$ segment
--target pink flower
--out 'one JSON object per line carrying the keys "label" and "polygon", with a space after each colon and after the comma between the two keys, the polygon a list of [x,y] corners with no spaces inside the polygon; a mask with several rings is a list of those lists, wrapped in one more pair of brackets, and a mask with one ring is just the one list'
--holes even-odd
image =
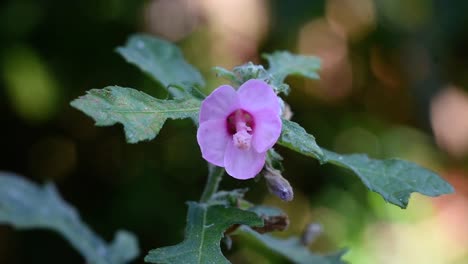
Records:
{"label": "pink flower", "polygon": [[282,125],[280,117],[280,103],[275,93],[263,80],[248,80],[237,91],[229,85],[224,85],[217,88],[202,102],[199,119],[200,124],[197,134],[197,139],[204,159],[213,164],[225,168],[228,174],[237,179],[249,179],[254,177],[260,172],[264,165],[267,151],[274,145],[280,136]]}

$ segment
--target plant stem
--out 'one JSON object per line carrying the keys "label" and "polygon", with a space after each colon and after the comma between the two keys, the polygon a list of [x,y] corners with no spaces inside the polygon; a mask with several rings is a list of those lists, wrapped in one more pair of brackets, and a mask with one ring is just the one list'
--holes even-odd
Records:
{"label": "plant stem", "polygon": [[200,202],[207,202],[212,196],[218,190],[219,184],[224,174],[224,168],[215,166],[210,164],[209,165],[209,171],[208,178],[206,183],[201,197]]}

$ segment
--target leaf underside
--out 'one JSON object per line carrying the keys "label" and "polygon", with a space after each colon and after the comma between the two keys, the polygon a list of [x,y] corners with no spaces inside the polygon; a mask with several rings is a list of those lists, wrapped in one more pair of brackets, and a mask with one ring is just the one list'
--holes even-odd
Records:
{"label": "leaf underside", "polygon": [[184,84],[204,86],[205,82],[199,71],[185,60],[181,51],[177,46],[165,40],[147,35],[138,34],[130,37],[125,45],[117,48],[117,52],[124,57],[126,61],[137,66],[141,70],[160,83],[166,88],[170,85],[175,84]]}
{"label": "leaf underside", "polygon": [[7,224],[19,229],[29,229],[42,228],[52,230],[59,233],[67,239],[75,249],[81,253],[88,263],[93,264],[119,264],[127,263],[133,259],[139,254],[138,243],[134,235],[126,231],[118,231],[113,242],[109,244],[96,235],[92,231],[80,218],[76,210],[68,204],[60,197],[53,184],[48,184],[41,186],[26,180],[19,176],[10,173],[0,172],[0,224]]}
{"label": "leaf underside", "polygon": [[285,239],[276,238],[268,234],[260,234],[246,226],[241,226],[238,231],[242,237],[255,240],[255,246],[258,242],[260,246],[277,253],[294,263],[303,264],[345,264],[340,258],[347,252],[344,250],[334,254],[326,256],[319,255],[312,252],[306,247],[300,243],[300,240],[296,237]]}

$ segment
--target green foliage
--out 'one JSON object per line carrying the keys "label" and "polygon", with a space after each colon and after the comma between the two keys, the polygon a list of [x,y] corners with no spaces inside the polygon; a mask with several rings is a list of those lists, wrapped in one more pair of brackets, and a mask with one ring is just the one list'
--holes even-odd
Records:
{"label": "green foliage", "polygon": [[199,71],[190,64],[186,62],[179,48],[171,43],[167,41],[154,37],[139,34],[131,36],[128,40],[125,46],[117,48],[117,52],[125,58],[127,62],[135,65],[161,84],[166,88],[170,85],[179,85],[184,84],[192,86],[194,85],[203,86],[205,83]]}
{"label": "green foliage", "polygon": [[283,123],[282,132],[279,139],[277,143],[283,146],[303,154],[317,159],[322,163],[326,161],[326,158],[320,147],[317,144],[314,137],[306,132],[300,125],[294,122],[287,120],[283,119],[282,121]]}
{"label": "green foliage", "polygon": [[[215,72],[216,76],[224,78],[231,82],[232,84],[236,86],[240,86],[243,82],[239,78],[243,76],[238,76],[235,72],[235,71],[237,67],[232,71],[230,71],[222,67],[217,66],[212,68],[212,71]],[[250,62],[251,66],[252,65],[254,64]]]}
{"label": "green foliage", "polygon": [[145,262],[158,263],[230,263],[223,255],[220,248],[220,242],[226,229],[236,224],[243,224],[253,226],[263,226],[263,221],[255,213],[241,210],[233,207],[228,207],[220,205],[209,205],[201,203],[189,202],[189,206],[187,220],[187,225],[185,233],[185,239],[182,243],[172,246],[151,250],[145,258]]}
{"label": "green foliage", "polygon": [[200,105],[200,101],[188,95],[185,97],[172,100],[164,100],[156,99],[142,92],[133,89],[114,86],[110,86],[103,89],[93,89],[87,92],[87,94],[71,102],[72,106],[82,111],[95,120],[97,126],[109,126],[118,123],[123,124],[128,143],[135,143],[144,140],[149,140],[155,138],[168,118],[172,119],[191,118],[197,119]]}
{"label": "green foliage", "polygon": [[319,79],[319,76],[317,72],[320,68],[320,59],[314,56],[295,55],[285,51],[277,51],[271,54],[264,54],[263,57],[268,60],[269,66],[268,72],[273,76],[276,82],[280,83],[284,83],[285,78],[290,75],[300,76],[312,79]]}
{"label": "green foliage", "polygon": [[213,70],[217,76],[222,77],[228,80],[236,86],[240,86],[245,82],[251,79],[260,79],[266,81],[264,82],[269,82],[272,78],[265,69],[262,65],[256,65],[251,62],[233,68],[233,71],[230,71],[221,67],[214,67]]}
{"label": "green foliage", "polygon": [[270,68],[266,69],[261,65],[256,65],[251,62],[245,64],[234,68],[232,72],[221,67],[214,67],[213,69],[218,76],[225,78],[235,85],[238,86],[250,79],[261,79],[270,84],[275,91],[274,92],[288,94],[290,89],[288,84],[284,83],[285,78],[290,75],[300,76],[312,79],[319,79],[318,71],[320,67],[320,61],[317,57],[311,56],[295,55],[285,51],[280,51],[270,54],[264,54],[263,57],[268,60]]}
{"label": "green foliage", "polygon": [[[129,62],[134,64],[164,86],[174,99],[169,100],[160,100],[133,89],[114,86],[91,90],[85,95],[73,101],[71,105],[92,117],[98,126],[108,126],[117,123],[123,124],[128,143],[132,143],[155,138],[167,119],[192,118],[196,123],[201,102],[205,96],[196,88],[205,83],[199,72],[185,61],[180,50],[172,44],[164,40],[142,35],[135,35],[129,39],[126,45],[116,50]],[[242,198],[246,190],[217,191],[224,169],[216,166],[210,166],[208,179],[200,203],[189,202],[185,240],[179,244],[150,251],[144,261],[155,263],[229,263],[220,250],[220,242],[226,230],[233,225],[245,224],[253,227],[241,226],[239,233],[255,244],[279,254],[295,263],[340,264],[343,252],[330,256],[321,256],[313,254],[296,237],[284,240],[257,233],[284,230],[290,222],[287,216],[279,210],[263,207],[254,207]],[[369,189],[380,194],[387,201],[405,209],[411,193],[416,192],[431,196],[453,192],[453,188],[436,174],[413,163],[396,159],[384,160],[373,160],[362,154],[340,155],[324,149],[318,146],[313,136],[309,134],[297,123],[284,119],[282,132],[277,143],[290,149],[316,159],[321,163],[331,163],[348,169],[355,173]],[[310,56],[294,55],[288,52],[275,52],[263,56],[269,63],[268,69],[250,62],[235,68],[231,71],[218,67],[213,68],[217,75],[226,78],[235,86],[239,86],[249,79],[261,79],[269,83],[276,93],[288,94],[289,86],[284,83],[287,76],[294,75],[314,79],[319,79],[317,72],[320,67],[320,59]],[[267,164],[272,169],[282,170],[282,157],[272,149],[268,151]],[[239,206],[252,211],[242,210],[232,206]]]}
{"label": "green foliage", "polygon": [[[207,203],[210,205],[216,205],[235,206],[241,209],[246,209],[253,205],[242,199],[247,191],[248,191],[248,187],[243,189],[234,189],[230,191],[219,191],[214,194]],[[247,206],[244,207],[242,206],[245,201]]]}
{"label": "green foliage", "polygon": [[282,164],[283,158],[278,152],[276,152],[274,148],[272,148],[268,150],[266,159],[266,163],[267,163],[273,168],[280,171],[280,172],[284,171],[284,168]]}
{"label": "green foliage", "polygon": [[290,89],[288,84],[284,83],[285,78],[290,75],[300,76],[305,77],[311,79],[319,79],[319,76],[317,72],[320,68],[320,59],[316,57],[312,56],[295,55],[285,51],[278,51],[271,54],[263,54],[263,57],[268,60],[269,64],[268,72],[271,77],[270,84],[274,87],[280,92],[288,94]]}
{"label": "green foliage", "polygon": [[118,231],[113,242],[109,244],[93,233],[91,229],[81,220],[77,211],[63,200],[59,195],[53,184],[47,184],[43,186],[39,186],[16,175],[0,172],[0,224],[8,224],[20,229],[26,229],[43,228],[52,230],[59,233],[67,239],[75,249],[83,255],[87,263],[98,264],[112,264],[127,263],[133,259],[139,254],[138,243],[134,235],[126,231]]}
{"label": "green foliage", "polygon": [[418,192],[425,195],[433,197],[454,192],[453,187],[435,173],[416,164],[405,160],[395,159],[378,160],[369,158],[367,155],[361,154],[342,155],[323,149],[328,161],[327,162],[346,168],[354,172],[363,182],[369,189],[380,194],[385,200],[402,208],[406,208],[410,196],[412,192]]}
{"label": "green foliage", "polygon": [[248,209],[248,211],[251,211],[262,217],[263,216],[271,217],[273,216],[284,215],[285,213],[281,210],[278,208],[269,206],[257,205],[258,206],[254,206]]}
{"label": "green foliage", "polygon": [[344,251],[328,256],[323,256],[312,253],[307,247],[303,245],[297,237],[293,237],[286,239],[279,239],[267,234],[259,234],[250,228],[242,225],[237,232],[245,242],[254,247],[256,247],[260,250],[267,250],[275,252],[294,263],[303,264],[341,264],[345,263],[341,259],[342,255],[346,252]]}
{"label": "green foliage", "polygon": [[316,159],[323,163],[331,163],[348,169],[354,172],[370,190],[379,193],[385,200],[402,208],[406,208],[410,196],[412,192],[418,192],[425,195],[432,196],[437,196],[454,192],[453,187],[441,178],[435,173],[410,162],[398,159],[378,160],[369,158],[363,154],[341,155],[321,148],[317,145],[314,137],[306,132],[300,125],[291,121],[283,120],[283,130],[278,143],[279,144],[298,152]]}

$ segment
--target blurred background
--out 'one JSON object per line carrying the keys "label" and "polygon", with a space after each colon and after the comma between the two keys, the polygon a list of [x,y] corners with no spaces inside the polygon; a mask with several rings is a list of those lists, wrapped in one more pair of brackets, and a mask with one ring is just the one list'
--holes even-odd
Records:
{"label": "blurred background", "polygon": [[[196,129],[190,120],[169,121],[155,140],[132,145],[126,144],[121,126],[95,128],[92,120],[69,106],[69,102],[89,89],[115,85],[137,88],[161,99],[167,95],[156,83],[120,58],[115,50],[132,33],[143,32],[165,38],[178,44],[190,62],[200,68],[208,82],[207,93],[221,83],[210,69],[216,65],[228,68],[250,61],[263,64],[260,54],[281,49],[303,54],[318,55],[322,60],[321,81],[288,78],[293,91],[286,100],[294,113],[293,119],[314,135],[321,146],[343,153],[364,152],[375,158],[399,157],[413,161],[438,172],[455,186],[456,194],[433,199],[414,194],[406,211],[388,204],[378,195],[368,192],[359,179],[346,171],[317,162],[282,148],[277,149],[285,158],[285,174],[295,188],[295,200],[288,204],[267,193],[264,181],[241,182],[226,177],[222,184],[223,189],[246,187],[252,188],[247,198],[255,202],[278,206],[290,215],[291,227],[278,236],[299,235],[309,222],[319,222],[325,231],[310,247],[319,252],[331,252],[344,247],[351,248],[345,258],[352,263],[420,263],[449,264],[468,263],[468,107],[468,28],[468,1],[416,0],[298,0],[294,1],[240,0],[156,0],[152,1],[94,0],[71,1],[7,0],[0,3],[0,91],[1,149],[0,170],[16,172],[36,182],[55,181],[63,197],[80,211],[83,219],[98,233],[110,241],[115,230],[122,228],[132,231],[138,236],[143,256],[150,249],[182,241],[186,210],[185,201],[199,199],[207,171],[195,139]],[[19,231],[0,225],[0,263],[84,263],[83,259],[57,234],[42,230]],[[234,249],[226,253],[234,263],[267,263],[273,259],[235,242]],[[142,256],[133,263],[143,263]]]}

